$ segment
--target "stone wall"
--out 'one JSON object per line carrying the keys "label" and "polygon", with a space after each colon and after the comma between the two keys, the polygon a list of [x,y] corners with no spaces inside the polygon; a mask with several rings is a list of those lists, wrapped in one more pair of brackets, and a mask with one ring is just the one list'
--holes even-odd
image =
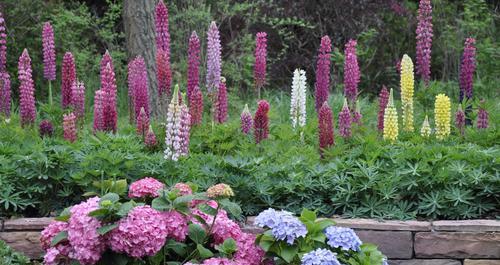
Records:
{"label": "stone wall", "polygon": [[[386,221],[382,222],[369,219],[335,219],[337,225],[355,229],[362,241],[377,244],[382,252],[390,259],[389,264],[396,265],[500,265],[500,221],[492,220],[448,221],[436,221],[432,222],[416,221]],[[15,249],[33,258],[41,258],[42,250],[39,244],[39,232],[52,220],[48,218],[21,218],[23,219],[6,220],[0,223],[0,239],[5,241]],[[245,231],[257,233],[262,231],[253,225],[254,217],[249,217],[244,225]]]}

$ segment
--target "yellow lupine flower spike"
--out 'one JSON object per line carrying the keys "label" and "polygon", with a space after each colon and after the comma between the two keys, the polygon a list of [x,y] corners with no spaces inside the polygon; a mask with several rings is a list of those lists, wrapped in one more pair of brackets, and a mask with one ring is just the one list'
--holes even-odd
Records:
{"label": "yellow lupine flower spike", "polygon": [[435,103],[435,130],[436,138],[440,140],[444,139],[450,135],[451,111],[451,103],[449,97],[444,94],[440,94],[436,96]]}
{"label": "yellow lupine flower spike", "polygon": [[390,95],[388,104],[385,110],[384,117],[384,122],[383,139],[385,140],[389,140],[394,143],[397,139],[398,135],[398,116],[397,111],[394,105],[393,95],[393,91],[391,88],[390,93]]}
{"label": "yellow lupine flower spike", "polygon": [[425,138],[429,138],[431,134],[431,128],[428,119],[428,117],[427,114],[421,128],[421,136]]}
{"label": "yellow lupine flower spike", "polygon": [[413,105],[414,83],[414,68],[413,63],[410,57],[405,54],[402,59],[401,64],[401,74],[400,81],[401,95],[403,115],[403,130],[408,131],[414,131],[413,118]]}

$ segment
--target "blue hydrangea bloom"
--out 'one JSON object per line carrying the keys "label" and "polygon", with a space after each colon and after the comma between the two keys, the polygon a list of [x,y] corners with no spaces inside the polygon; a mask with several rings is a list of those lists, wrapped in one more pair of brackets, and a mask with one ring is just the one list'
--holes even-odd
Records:
{"label": "blue hydrangea bloom", "polygon": [[348,228],[339,227],[331,226],[325,229],[325,233],[327,240],[328,245],[334,248],[341,248],[344,250],[350,250],[359,251],[362,243],[359,238],[352,229]]}
{"label": "blue hydrangea bloom", "polygon": [[296,217],[292,213],[284,211],[277,211],[273,209],[268,209],[259,214],[256,218],[255,221],[256,224],[261,227],[266,227],[270,228],[273,236],[278,240],[286,240],[287,243],[291,245],[299,237],[305,237],[307,233],[307,229],[305,225]]}
{"label": "blue hydrangea bloom", "polygon": [[304,265],[341,265],[339,261],[337,260],[336,255],[336,254],[329,250],[325,249],[317,249],[315,250],[310,252],[306,254],[302,257],[301,264]]}

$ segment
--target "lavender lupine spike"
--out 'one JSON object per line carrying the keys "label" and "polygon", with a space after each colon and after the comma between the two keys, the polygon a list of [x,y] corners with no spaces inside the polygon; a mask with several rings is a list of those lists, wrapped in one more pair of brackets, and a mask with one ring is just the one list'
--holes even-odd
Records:
{"label": "lavender lupine spike", "polygon": [[62,67],[62,73],[61,77],[62,81],[61,86],[61,93],[62,107],[65,108],[69,107],[71,103],[71,88],[72,84],[76,81],[76,70],[75,61],[72,52],[66,52],[63,58]]}
{"label": "lavender lupine spike", "polygon": [[8,73],[6,72],[0,72],[0,114],[1,114],[8,118],[10,117],[11,105],[11,86],[10,77]]}
{"label": "lavender lupine spike", "polygon": [[349,104],[349,108],[353,111],[355,110],[356,100],[358,92],[358,84],[360,81],[360,72],[356,53],[356,49],[357,41],[355,40],[349,40],[345,47],[344,77],[344,94],[347,99]]}
{"label": "lavender lupine spike", "polygon": [[189,131],[190,117],[188,108],[183,104],[179,103],[179,88],[176,84],[174,91],[173,96],[168,108],[167,117],[165,140],[166,148],[164,152],[164,159],[176,161],[180,158],[179,157],[187,155],[188,148],[189,144]]}
{"label": "lavender lupine spike", "polygon": [[193,31],[189,40],[188,57],[188,64],[187,75],[188,73],[187,82],[187,96],[190,101],[192,92],[197,85],[199,88],[199,77],[200,55],[200,41],[197,32]]}
{"label": "lavender lupine spike", "polygon": [[484,105],[486,100],[482,99],[478,110],[477,121],[477,128],[480,129],[487,129],[489,126],[489,114],[485,108]]}
{"label": "lavender lupine spike", "polygon": [[473,78],[476,67],[476,58],[475,38],[467,38],[465,42],[460,69],[460,77],[459,81],[460,93],[460,97],[459,99],[462,103],[465,97],[468,101],[472,98],[473,94]]}
{"label": "lavender lupine spike", "polygon": [[19,106],[20,110],[21,125],[23,126],[34,123],[36,118],[36,112],[34,92],[34,83],[32,78],[32,74],[31,59],[26,48],[22,54],[19,59],[18,68],[18,76],[20,83],[20,102]]}
{"label": "lavender lupine spike", "polygon": [[2,13],[1,11],[3,10],[0,10],[0,73],[1,73],[6,71],[7,49],[7,43],[6,24]]}
{"label": "lavender lupine spike", "polygon": [[207,63],[206,84],[208,92],[212,95],[218,89],[221,77],[221,45],[219,31],[215,22],[213,20],[210,25],[209,29],[207,33]]}
{"label": "lavender lupine spike", "polygon": [[416,47],[416,55],[417,59],[416,72],[420,75],[422,80],[424,81],[426,85],[429,83],[430,78],[431,56],[432,41],[433,35],[432,13],[432,9],[431,0],[420,0],[418,14],[418,23],[416,33],[416,38],[417,42]]}
{"label": "lavender lupine spike", "polygon": [[169,27],[168,14],[168,10],[163,0],[160,0],[157,4],[155,10],[155,15],[156,37],[156,43],[157,49],[161,49],[169,53],[170,51],[170,40]]}
{"label": "lavender lupine spike", "polygon": [[85,114],[85,88],[84,83],[79,81],[75,81],[72,86],[72,93],[71,100],[72,100],[71,104],[74,110],[75,116],[79,119],[83,119],[83,118]]}
{"label": "lavender lupine spike", "polygon": [[315,95],[315,103],[316,111],[319,112],[319,110],[322,106],[325,101],[328,101],[329,94],[330,78],[330,69],[331,59],[330,61],[331,53],[331,41],[329,37],[325,35],[321,40],[321,44],[318,53],[316,72]]}
{"label": "lavender lupine spike", "polygon": [[44,75],[44,78],[50,81],[55,80],[56,76],[56,57],[54,39],[54,32],[52,26],[49,22],[45,22],[43,28],[42,34],[43,50]]}
{"label": "lavender lupine spike", "polygon": [[242,133],[247,134],[249,134],[253,125],[253,118],[251,113],[250,112],[247,104],[245,104],[245,107],[241,114],[240,118],[241,122],[241,129]]}
{"label": "lavender lupine spike", "polygon": [[351,137],[351,124],[352,122],[351,118],[351,114],[348,106],[347,99],[344,99],[344,102],[343,107],[340,113],[339,114],[339,133],[341,137],[347,138]]}
{"label": "lavender lupine spike", "polygon": [[256,35],[255,61],[254,68],[254,72],[255,88],[257,92],[258,98],[260,98],[260,92],[266,81],[266,69],[267,47],[267,32],[258,32]]}
{"label": "lavender lupine spike", "polygon": [[[135,61],[134,67],[135,67],[132,83],[133,87],[134,101],[133,105],[134,105],[136,120],[140,113],[143,108],[148,118],[149,118],[150,109],[149,106],[148,81],[146,65],[144,59],[140,56],[133,60]],[[147,129],[147,125],[144,129],[145,130]]]}

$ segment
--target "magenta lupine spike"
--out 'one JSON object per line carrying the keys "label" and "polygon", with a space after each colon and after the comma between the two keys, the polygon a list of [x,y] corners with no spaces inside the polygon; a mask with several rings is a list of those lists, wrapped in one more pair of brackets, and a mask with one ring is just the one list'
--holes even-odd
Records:
{"label": "magenta lupine spike", "polygon": [[351,122],[352,124],[351,118],[351,114],[348,106],[347,99],[344,99],[344,104],[342,109],[340,113],[339,114],[339,133],[341,137],[347,138],[351,137]]}
{"label": "magenta lupine spike", "polygon": [[213,20],[210,25],[209,29],[207,33],[207,54],[206,83],[207,89],[210,94],[214,93],[213,91],[218,89],[221,77],[221,45],[219,31],[215,22]]}
{"label": "magenta lupine spike", "polygon": [[71,103],[71,88],[72,84],[76,81],[76,68],[74,58],[71,52],[66,52],[63,58],[61,79],[62,79],[61,87],[61,91],[62,107],[67,109]]}
{"label": "magenta lupine spike", "polygon": [[76,120],[76,116],[72,111],[71,113],[63,115],[63,123],[64,139],[70,142],[75,142],[77,138]]}
{"label": "magenta lupine spike", "polygon": [[158,95],[160,96],[165,95],[169,96],[171,93],[171,85],[172,79],[171,68],[167,52],[158,48],[156,56],[156,64],[157,70],[156,68],[158,87]]}
{"label": "magenta lupine spike", "polygon": [[54,131],[54,127],[50,120],[42,120],[39,124],[39,133],[42,138],[45,137],[50,137],[53,135]]}
{"label": "magenta lupine spike", "polygon": [[199,77],[200,55],[200,41],[197,32],[193,31],[189,40],[188,56],[187,81],[187,96],[189,100],[191,98],[192,92],[197,85],[199,88]]}
{"label": "magenta lupine spike", "polygon": [[417,58],[416,73],[420,75],[422,79],[427,85],[430,79],[431,55],[432,42],[433,34],[432,13],[432,9],[431,0],[420,0],[418,14],[418,23],[416,33],[416,38],[417,42],[416,47],[416,56]]}
{"label": "magenta lupine spike", "polygon": [[72,86],[72,93],[71,100],[72,100],[71,104],[73,108],[75,114],[78,119],[83,119],[85,114],[85,88],[84,83],[79,81],[75,81]]}
{"label": "magenta lupine spike", "polygon": [[485,101],[486,100],[482,99],[478,110],[477,121],[477,128],[480,129],[487,129],[489,126],[489,114],[485,108],[484,107]]}
{"label": "magenta lupine spike", "polygon": [[151,149],[155,147],[157,143],[156,136],[153,130],[151,125],[149,125],[149,128],[146,134],[146,136],[144,140],[146,147],[150,148]]}
{"label": "magenta lupine spike", "polygon": [[378,124],[377,129],[378,127],[379,132],[383,133],[384,123],[384,116],[385,110],[387,106],[389,99],[389,93],[387,89],[384,85],[379,95],[379,103],[378,120]]}
{"label": "magenta lupine spike", "polygon": [[163,1],[164,0],[160,0],[157,4],[155,10],[155,15],[156,37],[156,45],[157,49],[161,49],[169,53],[170,51],[170,37],[169,30],[168,11],[167,7]]}
{"label": "magenta lupine spike", "polygon": [[[134,72],[133,77],[133,82],[132,80],[133,87],[134,103],[135,115],[136,119],[141,113],[141,111],[143,108],[149,120],[150,107],[149,109],[148,79],[146,65],[144,59],[140,56],[133,60],[135,61],[133,67],[136,69],[131,72]],[[144,129],[144,132],[147,128],[147,125]]]}
{"label": "magenta lupine spike", "polygon": [[94,111],[93,130],[95,134],[98,131],[103,131],[105,130],[104,121],[104,108],[105,104],[104,99],[105,101],[105,95],[104,91],[100,90],[95,91],[94,104]]}
{"label": "magenta lupine spike", "polygon": [[3,10],[0,10],[0,73],[4,72],[6,71],[7,49],[7,43],[6,24],[2,13],[1,11]]}
{"label": "magenta lupine spike", "polygon": [[269,130],[269,119],[268,114],[270,107],[269,103],[265,100],[260,100],[258,103],[258,107],[256,112],[254,116],[254,137],[257,144],[258,144],[263,140],[268,138]]}
{"label": "magenta lupine spike", "polygon": [[344,77],[344,94],[347,99],[349,103],[349,106],[354,112],[355,108],[356,100],[358,92],[358,85],[360,81],[360,72],[356,53],[356,49],[357,41],[355,40],[349,40],[345,47]]}
{"label": "magenta lupine spike", "polygon": [[191,125],[197,125],[201,124],[202,120],[203,110],[203,96],[201,91],[199,87],[195,86],[192,91],[191,97],[188,99],[190,100],[189,105],[189,109],[191,117]]}
{"label": "magenta lupine spike", "polygon": [[360,109],[358,102],[356,102],[356,109],[352,114],[352,123],[355,123],[359,125],[360,127],[362,124],[362,118],[363,116]]}
{"label": "magenta lupine spike", "polygon": [[142,136],[143,137],[147,136],[146,135],[146,133],[150,124],[149,117],[144,108],[142,107],[139,114],[136,118],[136,130],[137,134]]}
{"label": "magenta lupine spike", "polygon": [[[100,70],[101,76],[104,71],[104,70],[108,64],[109,64],[113,72],[114,70],[113,61],[111,56],[108,50],[107,49],[101,60],[100,65]],[[102,79],[102,76],[101,77]]]}
{"label": "magenta lupine spike", "polygon": [[323,150],[335,144],[334,140],[334,136],[333,115],[331,108],[329,106],[327,101],[325,101],[320,109],[318,113],[318,120],[319,118],[318,126],[320,154],[323,156]]}
{"label": "magenta lupine spike", "polygon": [[254,74],[255,86],[260,95],[260,90],[264,85],[266,81],[266,71],[267,49],[267,32],[258,32],[256,35],[256,43],[255,54]]}
{"label": "magenta lupine spike", "polygon": [[42,36],[43,52],[44,76],[44,78],[51,81],[55,80],[56,76],[56,57],[54,39],[54,32],[52,26],[49,22],[45,22],[43,26]]}
{"label": "magenta lupine spike", "polygon": [[6,72],[0,72],[0,114],[4,115],[6,118],[10,117],[11,107],[11,86],[10,77],[8,73]]}
{"label": "magenta lupine spike", "polygon": [[241,125],[241,129],[242,133],[247,134],[249,134],[251,130],[253,123],[253,118],[251,113],[250,112],[247,104],[245,104],[245,107],[240,116]]}
{"label": "magenta lupine spike", "polygon": [[101,81],[101,89],[103,92],[104,99],[103,103],[103,119],[104,127],[106,131],[111,131],[115,133],[117,129],[117,120],[116,97],[117,90],[115,76],[110,64],[108,64],[105,68],[103,73],[101,73],[102,80]]}
{"label": "magenta lupine spike", "polygon": [[476,55],[475,38],[467,38],[465,42],[460,69],[460,77],[459,81],[460,93],[460,102],[463,102],[464,98],[471,99],[473,95],[473,78],[476,67]]}
{"label": "magenta lupine spike", "polygon": [[331,46],[331,39],[326,35],[322,37],[320,47],[318,51],[318,54],[316,70],[315,96],[316,110],[318,113],[324,102],[328,101],[329,94],[330,80],[330,69],[331,59],[330,61],[332,47]]}
{"label": "magenta lupine spike", "polygon": [[227,97],[227,90],[226,85],[224,81],[221,81],[219,87],[217,94],[217,97],[215,109],[215,121],[220,124],[226,122],[227,118],[227,110],[228,106]]}
{"label": "magenta lupine spike", "polygon": [[460,104],[455,115],[455,124],[461,135],[463,136],[465,132],[465,114]]}
{"label": "magenta lupine spike", "polygon": [[36,113],[34,91],[34,83],[32,78],[32,74],[31,59],[26,48],[22,54],[19,59],[18,68],[18,77],[20,84],[20,102],[19,106],[20,110],[21,125],[23,126],[34,123],[36,118]]}
{"label": "magenta lupine spike", "polygon": [[190,136],[190,132],[191,116],[190,116],[188,107],[184,104],[180,104],[180,123],[181,127],[180,128],[181,145],[180,152],[181,150],[181,155],[186,156],[188,155],[189,151]]}

